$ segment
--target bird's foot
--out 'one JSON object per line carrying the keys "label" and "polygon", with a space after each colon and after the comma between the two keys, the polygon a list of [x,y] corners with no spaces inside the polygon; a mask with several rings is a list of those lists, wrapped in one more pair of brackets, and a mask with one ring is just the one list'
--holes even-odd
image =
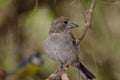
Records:
{"label": "bird's foot", "polygon": [[61,76],[64,72],[65,74],[66,69],[65,71],[65,67],[64,64],[61,63],[61,64],[58,68],[56,72],[56,80],[61,80]]}
{"label": "bird's foot", "polygon": [[61,80],[61,75],[66,72],[69,67],[69,64],[63,65],[65,64],[61,64],[59,68],[57,69],[56,74],[56,80]]}

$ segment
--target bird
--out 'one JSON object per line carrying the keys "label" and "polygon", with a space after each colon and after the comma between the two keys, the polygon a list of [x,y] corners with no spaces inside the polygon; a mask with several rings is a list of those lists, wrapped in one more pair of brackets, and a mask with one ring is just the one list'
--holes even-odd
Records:
{"label": "bird", "polygon": [[40,71],[41,65],[43,64],[43,60],[41,56],[39,51],[37,51],[37,52],[27,58],[22,60],[17,66],[15,69],[7,72],[7,76],[9,77],[10,76],[17,75],[17,79],[25,79],[32,78],[33,79]]}
{"label": "bird", "polygon": [[39,51],[36,52],[36,53],[25,59],[18,64],[17,68],[21,68],[26,66],[27,64],[32,63],[38,65],[40,65],[42,62],[43,61]]}
{"label": "bird", "polygon": [[[48,36],[46,38],[44,43],[44,47],[45,51],[48,56],[49,57],[55,61],[59,61],[61,64],[62,65],[66,66],[64,67],[69,67],[71,65],[76,68],[77,68],[80,75],[82,79],[83,80],[91,80],[95,78],[97,77],[92,73],[92,72],[88,70],[86,66],[83,64],[78,56],[79,54],[78,45],[75,38],[72,33],[71,30],[75,28],[80,27],[78,25],[74,23],[70,20],[67,18],[63,16],[61,16],[59,17],[53,21],[49,30]],[[63,68],[63,66],[60,67]]]}

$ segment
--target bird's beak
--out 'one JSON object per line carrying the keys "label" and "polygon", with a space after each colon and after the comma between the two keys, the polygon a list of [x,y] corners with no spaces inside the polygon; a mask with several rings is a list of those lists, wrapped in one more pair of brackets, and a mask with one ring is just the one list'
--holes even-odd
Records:
{"label": "bird's beak", "polygon": [[70,22],[69,24],[69,28],[74,28],[79,27],[77,24]]}

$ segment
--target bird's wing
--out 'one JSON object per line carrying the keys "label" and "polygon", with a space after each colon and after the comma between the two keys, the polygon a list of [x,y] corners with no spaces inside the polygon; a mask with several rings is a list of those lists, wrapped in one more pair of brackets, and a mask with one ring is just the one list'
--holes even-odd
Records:
{"label": "bird's wing", "polygon": [[70,33],[72,40],[73,45],[75,49],[78,49],[78,44],[77,46],[76,40],[72,33]]}

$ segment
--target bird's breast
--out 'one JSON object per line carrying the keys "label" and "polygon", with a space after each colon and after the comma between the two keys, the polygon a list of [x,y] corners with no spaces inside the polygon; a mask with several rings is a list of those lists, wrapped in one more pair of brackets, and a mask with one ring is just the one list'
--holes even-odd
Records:
{"label": "bird's breast", "polygon": [[56,60],[58,60],[62,62],[67,62],[68,60],[71,61],[75,59],[77,55],[77,51],[74,47],[72,41],[72,39],[69,34],[65,34],[61,33],[62,34],[58,33],[53,33],[55,34],[50,34],[45,41],[45,50],[48,56],[53,59]]}

